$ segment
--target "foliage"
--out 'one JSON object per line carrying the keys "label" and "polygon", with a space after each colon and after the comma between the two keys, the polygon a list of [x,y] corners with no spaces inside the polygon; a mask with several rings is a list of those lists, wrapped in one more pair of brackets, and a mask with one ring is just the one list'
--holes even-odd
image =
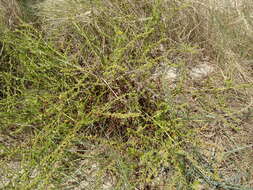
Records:
{"label": "foliage", "polygon": [[[0,112],[1,150],[0,154],[2,159],[0,163],[3,179],[9,179],[4,183],[6,189],[60,189],[80,187],[102,189],[111,176],[113,189],[156,189],[160,187],[168,189],[198,189],[201,183],[226,189],[244,189],[227,181],[217,167],[227,160],[217,157],[214,162],[205,152],[206,146],[211,144],[212,138],[206,143],[202,133],[208,134],[208,127],[215,127],[217,134],[243,131],[251,120],[252,79],[247,69],[248,65],[238,65],[238,60],[252,60],[252,40],[250,35],[246,37],[239,31],[240,27],[230,30],[231,23],[223,18],[229,19],[236,12],[232,10],[228,14],[208,9],[208,14],[216,16],[212,19],[207,16],[207,24],[202,21],[203,12],[196,13],[197,4],[189,1],[125,1],[121,0],[99,1],[48,1],[36,3],[24,1],[20,4],[23,13],[13,19],[19,21],[9,26],[5,21],[1,27],[6,29],[0,35],[1,52],[0,79]],[[190,80],[187,72],[195,63],[202,62],[207,56],[223,72],[218,72],[211,77],[198,81]],[[167,80],[163,73],[157,75],[157,71],[163,67],[175,67],[180,70],[180,76],[173,86],[169,85],[172,81]],[[18,162],[21,167],[13,169],[7,163]],[[1,10],[5,10],[7,1],[1,1]],[[250,32],[251,23],[247,21],[248,27],[244,31]],[[248,176],[252,170],[252,166],[243,175]],[[88,185],[82,184],[85,174]],[[227,31],[235,31],[230,37]],[[82,172],[78,178],[77,170]],[[27,9],[35,10],[27,13]],[[92,174],[86,173],[92,170]]]}

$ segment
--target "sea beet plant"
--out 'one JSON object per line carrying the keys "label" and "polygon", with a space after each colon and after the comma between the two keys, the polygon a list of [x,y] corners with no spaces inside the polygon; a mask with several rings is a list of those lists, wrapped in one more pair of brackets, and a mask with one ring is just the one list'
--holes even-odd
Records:
{"label": "sea beet plant", "polygon": [[[252,160],[250,156],[252,147],[248,140],[253,136],[249,126],[252,122],[252,68],[250,64],[252,48],[252,40],[250,35],[243,36],[240,31],[251,33],[252,25],[248,18],[251,7],[237,7],[231,7],[227,13],[216,7],[203,6],[197,2],[187,1],[108,0],[102,1],[61,0],[29,1],[8,1],[0,0],[1,26],[0,41],[1,50],[0,81],[0,146],[1,188],[8,189],[200,189],[206,186],[224,189],[245,189],[252,187]],[[233,28],[230,23],[235,18],[244,15],[240,28]],[[5,13],[11,7],[14,14],[7,18]],[[235,31],[229,37],[228,31]],[[206,67],[210,70],[202,73]]]}

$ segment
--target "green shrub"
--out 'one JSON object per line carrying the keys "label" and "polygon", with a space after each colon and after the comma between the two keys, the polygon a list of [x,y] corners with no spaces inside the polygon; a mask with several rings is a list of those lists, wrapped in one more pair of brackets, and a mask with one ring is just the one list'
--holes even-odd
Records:
{"label": "green shrub", "polygon": [[[216,172],[215,167],[202,151],[205,144],[199,136],[203,126],[209,126],[213,121],[227,124],[229,129],[240,130],[239,119],[230,112],[235,112],[230,106],[231,101],[238,102],[248,101],[249,81],[242,81],[230,73],[231,81],[223,78],[222,72],[200,81],[190,80],[188,72],[193,66],[207,58],[214,60],[218,59],[225,62],[232,59],[236,60],[237,51],[232,51],[238,44],[231,45],[231,51],[235,53],[228,59],[218,57],[223,55],[215,45],[220,44],[219,40],[212,42],[221,31],[211,26],[219,27],[211,20],[202,25],[203,12],[197,13],[195,3],[172,1],[125,1],[121,0],[101,1],[55,1],[47,0],[39,3],[23,2],[22,10],[30,9],[32,10],[5,32],[1,32],[0,40],[1,44],[0,109],[0,130],[6,142],[3,146],[1,166],[5,172],[2,177],[11,179],[5,188],[32,189],[63,189],[71,186],[69,178],[76,178],[75,173],[77,167],[85,173],[96,163],[95,175],[89,175],[96,183],[91,181],[90,187],[99,189],[103,188],[103,179],[109,176],[116,179],[113,183],[113,189],[156,188],[163,184],[166,189],[196,189],[201,181],[213,186],[233,189],[240,188],[222,182],[223,177]],[[21,171],[8,176],[9,169],[6,164],[15,159],[21,163]],[[175,68],[180,71],[177,80],[173,81],[164,76],[169,68]],[[242,89],[246,92],[239,97],[233,96]],[[33,14],[32,23],[27,22],[28,14]],[[220,110],[225,112],[221,118],[217,116]],[[210,14],[214,10],[208,9]],[[80,166],[81,160],[85,164]]]}

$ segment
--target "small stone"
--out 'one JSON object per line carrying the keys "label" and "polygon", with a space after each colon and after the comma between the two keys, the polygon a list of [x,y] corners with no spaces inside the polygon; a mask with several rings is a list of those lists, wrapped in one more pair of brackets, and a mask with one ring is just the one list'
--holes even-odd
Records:
{"label": "small stone", "polygon": [[176,81],[178,77],[177,70],[176,68],[170,67],[172,68],[168,68],[166,71],[164,79],[165,77],[165,81],[166,80],[173,82],[175,82]]}
{"label": "small stone", "polygon": [[211,65],[209,65],[206,63],[203,64],[201,64],[191,69],[190,73],[189,73],[191,78],[194,79],[198,79],[206,77],[215,70],[214,69]]}

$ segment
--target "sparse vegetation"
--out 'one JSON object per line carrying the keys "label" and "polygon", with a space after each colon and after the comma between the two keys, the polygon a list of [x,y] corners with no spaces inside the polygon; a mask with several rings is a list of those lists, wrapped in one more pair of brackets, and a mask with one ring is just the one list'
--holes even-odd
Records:
{"label": "sparse vegetation", "polygon": [[18,1],[12,0],[0,0],[0,168],[0,188],[5,189],[128,189],[169,189],[189,190],[208,189],[240,190],[253,188],[253,132],[252,128],[253,122],[252,106],[253,102],[253,25],[252,20],[253,6],[249,0],[233,1],[206,2],[189,0],[180,1],[168,0],[97,0],[93,1],[71,0]]}

